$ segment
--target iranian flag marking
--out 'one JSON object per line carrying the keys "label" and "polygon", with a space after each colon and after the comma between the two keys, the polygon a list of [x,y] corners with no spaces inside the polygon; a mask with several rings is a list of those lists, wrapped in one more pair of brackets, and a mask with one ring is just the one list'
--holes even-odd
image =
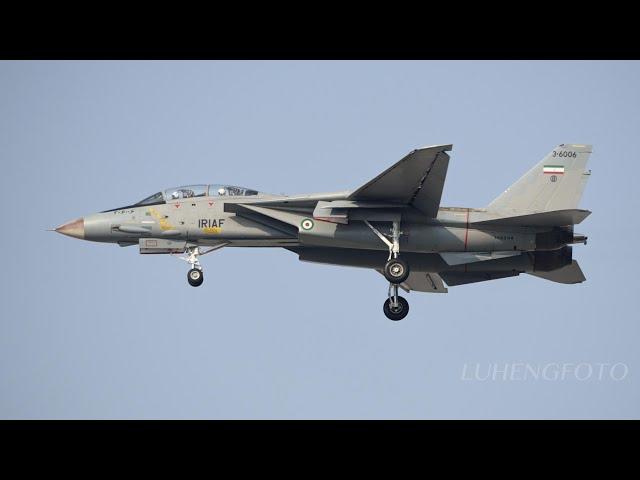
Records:
{"label": "iranian flag marking", "polygon": [[564,170],[565,170],[564,166],[552,165],[545,165],[543,169],[543,173],[545,174],[549,174],[558,175],[564,174]]}

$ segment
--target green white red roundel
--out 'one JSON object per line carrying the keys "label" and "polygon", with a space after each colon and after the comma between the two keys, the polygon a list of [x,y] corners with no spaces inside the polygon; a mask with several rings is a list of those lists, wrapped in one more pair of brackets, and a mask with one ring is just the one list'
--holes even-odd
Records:
{"label": "green white red roundel", "polygon": [[305,218],[307,219],[302,220],[301,224],[300,224],[302,229],[305,230],[310,230],[314,227],[314,223],[312,219],[308,218]]}

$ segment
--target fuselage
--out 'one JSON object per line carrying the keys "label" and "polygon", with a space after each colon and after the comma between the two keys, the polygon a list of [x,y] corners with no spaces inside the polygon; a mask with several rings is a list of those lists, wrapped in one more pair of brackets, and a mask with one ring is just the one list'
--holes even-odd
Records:
{"label": "fuselage", "polygon": [[[292,196],[261,194],[250,196],[201,196],[193,198],[171,198],[151,204],[129,206],[89,215],[57,228],[60,233],[90,241],[134,245],[146,238],[186,241],[201,245],[214,245],[224,242],[228,246],[297,246],[351,248],[374,250],[388,250],[386,246],[356,214],[346,225],[313,218],[313,206],[320,201],[333,201],[346,199],[350,192],[329,193]],[[498,214],[484,209],[441,207],[436,218],[426,218],[414,209],[398,206],[398,213],[402,219],[401,247],[403,251],[418,253],[451,252],[524,251],[556,249],[571,241],[566,236],[550,243],[545,233],[549,228],[495,226],[479,228],[474,223],[484,220],[489,220]],[[278,204],[291,228],[285,231],[267,223],[253,220],[250,216],[235,214],[233,205],[261,205],[266,202]],[[305,229],[300,226],[303,219],[313,219],[313,228]],[[287,209],[287,202],[295,203],[295,208]]]}

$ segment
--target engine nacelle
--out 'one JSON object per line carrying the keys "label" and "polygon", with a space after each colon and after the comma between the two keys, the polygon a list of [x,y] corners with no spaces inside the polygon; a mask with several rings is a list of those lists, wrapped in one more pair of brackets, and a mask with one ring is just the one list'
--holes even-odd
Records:
{"label": "engine nacelle", "polygon": [[568,244],[574,243],[573,227],[561,227],[545,232],[536,234],[536,250],[554,250]]}
{"label": "engine nacelle", "polygon": [[558,269],[572,263],[572,246],[565,246],[559,249],[547,251],[538,251],[533,253],[534,257],[534,271],[550,271]]}

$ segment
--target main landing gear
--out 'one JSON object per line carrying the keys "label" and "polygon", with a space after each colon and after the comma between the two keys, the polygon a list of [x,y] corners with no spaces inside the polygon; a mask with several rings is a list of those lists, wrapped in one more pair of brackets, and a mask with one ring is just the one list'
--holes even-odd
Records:
{"label": "main landing gear", "polygon": [[383,306],[383,310],[385,314],[390,320],[397,321],[406,317],[409,311],[409,305],[406,299],[398,295],[398,289],[399,285],[406,281],[410,273],[410,268],[408,263],[399,257],[399,240],[402,233],[400,229],[400,221],[392,221],[391,237],[391,241],[383,234],[367,221],[365,220],[366,225],[389,247],[389,257],[382,271],[383,274],[389,283],[388,297]]}
{"label": "main landing gear", "polygon": [[409,274],[409,267],[406,261],[402,259],[398,258],[394,258],[387,261],[384,267],[383,272],[384,276],[390,283],[395,284],[399,284],[403,282],[408,278]]}
{"label": "main landing gear", "polygon": [[384,313],[390,320],[395,321],[401,320],[406,317],[409,311],[409,305],[406,299],[398,295],[398,284],[390,284],[389,286],[388,299],[384,302],[383,309]]}

